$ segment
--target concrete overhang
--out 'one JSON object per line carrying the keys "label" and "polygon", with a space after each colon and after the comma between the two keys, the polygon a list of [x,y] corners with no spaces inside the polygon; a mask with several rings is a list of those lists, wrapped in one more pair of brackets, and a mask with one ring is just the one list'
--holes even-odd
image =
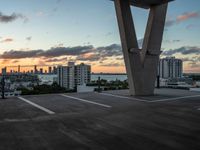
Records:
{"label": "concrete overhang", "polygon": [[[170,2],[171,1],[175,1],[173,0],[130,0],[130,4],[136,6],[136,7],[140,7],[143,8],[148,9],[152,6],[159,5]],[[116,0],[112,0],[110,1],[114,1]]]}

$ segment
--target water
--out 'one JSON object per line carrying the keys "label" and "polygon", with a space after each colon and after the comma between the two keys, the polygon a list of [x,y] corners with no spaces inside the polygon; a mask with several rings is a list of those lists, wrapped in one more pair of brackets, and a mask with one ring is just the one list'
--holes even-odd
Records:
{"label": "water", "polygon": [[125,74],[91,74],[91,81],[97,81],[99,76],[102,80],[103,79],[109,81],[113,81],[118,80],[122,81],[127,80],[127,75]]}

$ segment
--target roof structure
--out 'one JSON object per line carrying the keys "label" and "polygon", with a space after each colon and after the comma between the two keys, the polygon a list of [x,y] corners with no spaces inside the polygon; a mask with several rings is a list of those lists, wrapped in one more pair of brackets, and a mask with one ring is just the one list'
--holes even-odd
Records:
{"label": "roof structure", "polygon": [[0,100],[0,150],[62,150],[84,150],[88,149],[101,150],[128,150],[132,149],[147,150],[153,150],[157,149],[164,150],[198,150],[200,146],[199,137],[200,117],[200,96],[198,92],[194,92],[187,90],[171,89],[160,88],[155,91],[156,96],[145,96],[129,97],[129,90],[123,90],[107,91],[100,93],[93,92],[83,93],[50,94],[42,95],[30,95],[18,97],[11,97],[4,100]]}
{"label": "roof structure", "polygon": [[[149,8],[152,6],[159,5],[170,2],[171,1],[175,1],[173,0],[130,0],[131,5],[133,5],[137,7],[140,7],[148,9]],[[111,0],[114,1],[116,0]]]}

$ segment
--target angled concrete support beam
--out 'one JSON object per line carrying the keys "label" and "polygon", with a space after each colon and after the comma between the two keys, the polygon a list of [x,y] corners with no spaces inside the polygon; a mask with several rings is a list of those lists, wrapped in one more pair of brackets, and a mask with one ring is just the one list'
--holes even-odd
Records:
{"label": "angled concrete support beam", "polygon": [[[134,81],[139,77],[136,77],[136,73],[138,72],[139,74],[141,66],[140,57],[140,51],[138,51],[138,44],[133,21],[130,7],[129,0],[115,0],[115,5],[117,16],[119,27],[122,45],[122,46],[124,57],[126,68],[126,70],[128,75],[128,79],[130,91],[131,96],[137,94],[135,93],[137,86],[134,84],[138,84]],[[134,60],[134,61],[131,60],[135,59]]]}
{"label": "angled concrete support beam", "polygon": [[164,27],[166,18],[167,8],[167,4],[168,3],[156,6],[152,6],[150,9],[149,17],[148,20],[145,35],[143,42],[142,50],[141,55],[142,62],[144,62],[144,61],[146,54],[156,55],[160,55],[160,52],[163,35]]}
{"label": "angled concrete support beam", "polygon": [[153,5],[148,8],[150,8],[150,12],[148,21],[145,35],[142,49],[139,49],[133,20],[131,12],[130,5],[132,0],[114,0],[119,28],[122,45],[127,74],[128,74],[128,78],[130,91],[130,95],[153,95],[154,93],[155,82],[157,74],[157,66],[158,64],[162,40],[166,16],[167,8],[167,3],[157,5]]}

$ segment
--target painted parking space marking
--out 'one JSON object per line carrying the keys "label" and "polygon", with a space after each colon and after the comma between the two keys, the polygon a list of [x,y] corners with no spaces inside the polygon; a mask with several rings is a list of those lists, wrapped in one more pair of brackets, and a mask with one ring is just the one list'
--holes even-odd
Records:
{"label": "painted parking space marking", "polygon": [[150,102],[150,101],[142,99],[134,98],[123,96],[117,95],[106,93],[98,93],[102,95],[115,97],[124,99],[128,99],[137,101],[146,102]]}
{"label": "painted parking space marking", "polygon": [[59,94],[62,96],[67,98],[72,99],[83,102],[88,103],[95,105],[102,106],[102,107],[111,108],[112,106],[104,104],[91,101],[79,98],[71,96],[70,96],[63,94]]}
{"label": "painted parking space marking", "polygon": [[29,100],[22,97],[18,97],[18,99],[19,99],[37,108],[47,113],[52,115],[56,113],[52,111],[37,104],[30,101]]}
{"label": "painted parking space marking", "polygon": [[179,100],[189,98],[193,98],[200,97],[200,95],[189,95],[191,96],[186,96],[173,98],[163,99],[151,101],[149,102],[161,102],[168,101]]}
{"label": "painted parking space marking", "polygon": [[200,97],[200,95],[192,95],[180,97],[170,98],[164,99],[152,100],[148,100],[135,98],[123,96],[111,94],[109,93],[98,93],[102,95],[115,97],[120,98],[133,100],[138,101],[151,103],[162,102],[168,101],[179,100],[189,98],[193,98]]}

